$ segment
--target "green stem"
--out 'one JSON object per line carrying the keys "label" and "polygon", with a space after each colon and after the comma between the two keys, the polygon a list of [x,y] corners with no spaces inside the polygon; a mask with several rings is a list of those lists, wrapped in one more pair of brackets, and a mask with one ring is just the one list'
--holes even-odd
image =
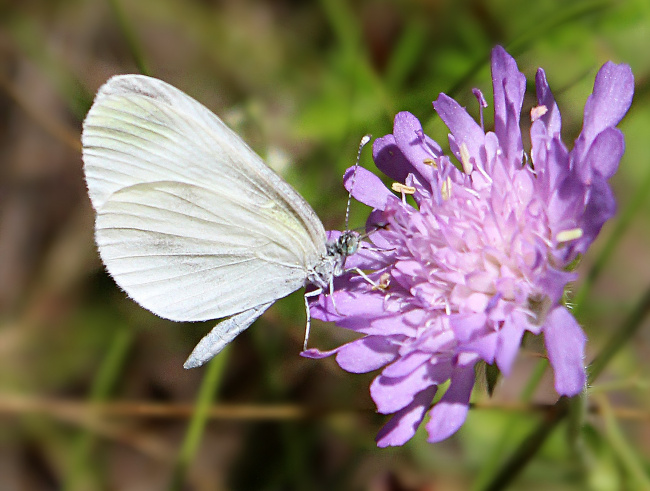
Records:
{"label": "green stem", "polygon": [[[91,403],[97,403],[106,400],[119,376],[132,343],[134,331],[124,326],[119,326],[113,337],[106,356],[104,359],[92,386],[90,397]],[[67,490],[80,489],[85,486],[80,484],[83,474],[89,472],[90,465],[88,460],[90,457],[95,438],[93,432],[89,428],[80,434],[73,446],[70,469],[64,482],[63,489]],[[93,417],[91,412],[88,417]]]}
{"label": "green stem", "polygon": [[602,393],[596,397],[605,425],[604,431],[608,442],[618,458],[621,465],[635,484],[634,489],[650,489],[650,479],[642,462],[627,442],[624,435],[619,426],[612,409],[606,397]]}
{"label": "green stem", "polygon": [[488,484],[483,491],[496,491],[504,489],[525,467],[528,462],[536,455],[538,450],[561,420],[568,414],[569,400],[563,397],[549,410],[544,419],[538,426],[519,446],[512,455],[510,459],[501,467],[499,471]]}
{"label": "green stem", "polygon": [[130,53],[140,73],[144,75],[149,75],[149,71],[144,60],[144,55],[136,36],[121,8],[117,0],[108,0],[111,9],[116,22],[127,44]]}
{"label": "green stem", "polygon": [[612,255],[620,241],[631,224],[632,220],[643,207],[644,202],[650,195],[650,167],[645,176],[643,181],[626,207],[620,214],[611,233],[609,234],[608,239],[594,264],[590,269],[584,281],[573,299],[574,307],[572,311],[574,316],[579,318],[586,299],[590,291],[592,286],[596,281],[604,267]]}
{"label": "green stem", "polygon": [[[546,418],[517,448],[486,487],[484,491],[494,491],[504,488],[515,479],[541,447],[556,426],[569,412],[569,403],[574,404],[572,400],[561,398],[552,408]],[[646,315],[650,310],[650,288],[648,288],[641,300],[626,320],[621,329],[617,329],[606,345],[588,368],[588,384],[592,384],[615,354],[632,338],[643,324]]]}
{"label": "green stem", "polygon": [[208,364],[198,395],[195,409],[175,464],[169,489],[171,491],[180,491],[183,487],[187,470],[198,450],[208,418],[210,408],[221,383],[228,356],[229,349],[226,348]]}
{"label": "green stem", "polygon": [[588,368],[588,384],[592,384],[613,357],[636,333],[643,323],[643,321],[650,310],[650,288],[648,288],[635,308],[626,320],[622,327],[616,330],[607,344],[594,359]]}
{"label": "green stem", "polygon": [[[482,490],[494,478],[493,471],[500,464],[501,456],[505,453],[508,446],[520,430],[520,425],[514,420],[502,433],[499,441],[491,452],[484,463],[472,486],[472,490]],[[548,366],[548,361],[545,359],[540,359],[536,365],[524,389],[520,395],[519,400],[524,403],[530,402],[535,390],[540,382]]]}

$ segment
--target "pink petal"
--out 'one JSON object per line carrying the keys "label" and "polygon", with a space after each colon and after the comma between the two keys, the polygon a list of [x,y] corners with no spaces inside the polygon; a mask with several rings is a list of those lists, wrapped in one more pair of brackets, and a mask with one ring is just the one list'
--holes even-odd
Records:
{"label": "pink petal", "polygon": [[[425,163],[429,160],[439,157],[442,153],[440,146],[433,140],[424,134],[420,121],[411,113],[404,111],[397,114],[394,119],[394,133],[396,143],[402,153],[422,177],[429,181],[432,171],[431,164]],[[424,182],[421,178],[417,178],[420,182]]]}
{"label": "pink petal", "polygon": [[584,110],[584,124],[581,136],[588,146],[599,133],[608,127],[612,127],[618,124],[628,110],[632,102],[634,87],[634,79],[630,66],[623,64],[616,64],[610,61],[603,65],[596,76],[593,92],[588,98]]}
{"label": "pink petal", "polygon": [[360,322],[362,326],[367,326],[372,318],[383,313],[383,296],[378,294],[368,294],[363,291],[368,289],[365,285],[354,282],[350,282],[350,278],[341,278],[337,288],[345,287],[347,290],[336,289],[333,294],[323,294],[319,296],[317,301],[309,304],[311,315],[315,318],[326,321],[335,321],[344,327],[357,326]]}
{"label": "pink petal", "polygon": [[366,334],[387,335],[405,335],[414,336],[420,324],[418,320],[422,318],[424,312],[419,309],[414,309],[406,312],[385,312],[380,315],[378,314],[372,319],[370,319],[366,326],[360,331]]}
{"label": "pink petal", "polygon": [[377,407],[377,411],[383,414],[393,413],[409,405],[417,393],[434,384],[429,376],[429,367],[426,363],[421,365],[415,370],[405,377],[393,378],[384,376],[383,373],[374,379],[370,386],[370,394]]}
{"label": "pink petal", "polygon": [[447,391],[439,402],[433,407],[429,413],[430,419],[426,426],[429,436],[428,441],[432,443],[446,439],[454,433],[461,427],[465,420],[469,409],[469,399],[474,383],[475,377],[473,364],[465,366],[458,367],[452,376],[449,387]]}
{"label": "pink petal", "polygon": [[314,359],[322,359],[330,356],[338,352],[342,348],[339,347],[332,350],[326,351],[321,351],[316,348],[313,348],[305,350],[300,353],[300,356],[307,358]]}
{"label": "pink petal", "polygon": [[590,184],[593,172],[595,172],[606,179],[612,177],[617,170],[620,160],[623,155],[625,148],[624,134],[616,128],[607,128],[596,137],[590,147],[586,157],[580,164],[577,170],[581,177],[583,183]]}
{"label": "pink petal", "polygon": [[397,356],[399,345],[388,338],[384,336],[367,336],[342,346],[339,350],[336,359],[337,363],[345,370],[352,373],[366,373],[377,369],[393,361]]}
{"label": "pink petal", "polygon": [[394,234],[390,231],[385,229],[387,222],[387,218],[383,211],[379,210],[373,210],[369,215],[366,224],[366,231],[370,240],[375,248],[384,249],[388,252],[394,249],[395,245],[393,241],[394,239]]}
{"label": "pink petal", "polygon": [[377,248],[375,246],[364,241],[360,245],[356,253],[346,258],[345,267],[346,269],[357,268],[364,270],[378,270],[385,267],[389,261],[388,251],[384,251]]}
{"label": "pink petal", "polygon": [[400,150],[397,145],[393,134],[389,134],[383,137],[375,139],[373,143],[373,157],[376,167],[386,175],[395,181],[403,183],[409,173],[415,170]]}
{"label": "pink petal", "polygon": [[470,342],[462,344],[462,352],[468,352],[475,353],[488,364],[492,364],[494,362],[495,354],[497,350],[498,334],[497,332],[492,332],[484,336],[481,336]]}
{"label": "pink petal", "polygon": [[580,227],[583,231],[583,236],[579,239],[577,249],[584,252],[595,239],[605,222],[615,215],[616,211],[616,200],[610,187],[603,178],[593,180],[589,189],[588,200],[580,223]]}
{"label": "pink petal", "polygon": [[478,331],[485,327],[487,316],[485,313],[479,313],[475,314],[454,314],[449,316],[450,324],[459,342],[466,342]]}
{"label": "pink petal", "polygon": [[412,403],[401,410],[394,415],[379,432],[376,438],[378,447],[398,446],[402,445],[412,438],[423,419],[425,411],[429,406],[438,387],[432,386],[425,389],[414,397]]}
{"label": "pink petal", "polygon": [[[441,352],[452,352],[454,347],[457,343],[454,333],[449,329],[437,329],[432,326],[432,332],[428,333],[417,341],[414,346],[423,351],[425,351],[431,354],[435,354]],[[441,320],[438,325],[442,324]]]}
{"label": "pink petal", "polygon": [[404,377],[412,373],[412,372],[423,364],[431,359],[431,353],[415,351],[405,356],[402,356],[393,363],[389,365],[381,372],[384,377],[396,378]]}
{"label": "pink petal", "polygon": [[434,108],[450,131],[458,145],[466,144],[470,157],[478,158],[480,154],[480,150],[484,143],[485,135],[481,128],[467,112],[464,108],[459,105],[455,100],[442,93],[433,104]]}
{"label": "pink petal", "polygon": [[520,121],[520,116],[526,85],[525,76],[519,72],[516,62],[501,46],[497,46],[492,51],[491,63],[493,83],[495,118],[495,132],[510,164],[514,166],[522,164],[523,146],[521,138]]}
{"label": "pink petal", "polygon": [[540,198],[548,199],[549,194],[559,186],[557,185],[566,178],[570,171],[569,160],[569,153],[558,135],[552,137],[548,134],[543,122],[539,120],[533,123],[531,127],[531,132],[532,158],[538,181],[538,191],[540,194]]}
{"label": "pink petal", "polygon": [[573,396],[582,391],[586,382],[586,374],[584,365],[586,336],[575,319],[565,307],[557,307],[548,315],[544,329],[545,343],[550,363],[554,371],[555,379],[555,389],[559,395]]}
{"label": "pink petal", "polygon": [[547,108],[547,112],[539,119],[547,129],[548,135],[552,137],[559,134],[561,130],[561,116],[559,110],[549,86],[547,82],[544,70],[540,68],[537,72],[536,77],[536,83],[537,101],[539,106],[544,106]]}
{"label": "pink petal", "polygon": [[525,327],[517,324],[511,316],[505,319],[504,324],[499,333],[499,338],[497,344],[496,362],[499,369],[505,376],[509,375],[511,368],[520,346]]}
{"label": "pink petal", "polygon": [[[387,201],[393,199],[398,199],[392,192],[388,190],[378,176],[363,167],[352,166],[346,170],[343,178],[345,187],[352,195],[356,200],[369,206],[375,209],[384,210],[386,206]],[[356,171],[356,178],[354,176]]]}

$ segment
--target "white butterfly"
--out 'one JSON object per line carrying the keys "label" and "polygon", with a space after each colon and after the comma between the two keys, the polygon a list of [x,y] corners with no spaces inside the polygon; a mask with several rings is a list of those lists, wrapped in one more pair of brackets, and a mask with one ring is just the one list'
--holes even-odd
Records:
{"label": "white butterfly", "polygon": [[353,231],[344,232],[336,242],[327,242],[325,229],[312,208],[292,187],[277,175],[233,132],[213,113],[183,92],[158,79],[137,75],[115,76],[101,87],[84,122],[82,135],[84,168],[90,197],[96,213],[96,240],[102,260],[117,284],[139,304],[161,317],[177,321],[201,321],[229,316],[200,341],[184,365],[186,369],[199,366],[209,360],[258,318],[275,301],[310,283],[318,288],[304,296],[308,314],[307,297],[332,288],[333,277],[343,274],[346,256],[357,251],[359,236]]}

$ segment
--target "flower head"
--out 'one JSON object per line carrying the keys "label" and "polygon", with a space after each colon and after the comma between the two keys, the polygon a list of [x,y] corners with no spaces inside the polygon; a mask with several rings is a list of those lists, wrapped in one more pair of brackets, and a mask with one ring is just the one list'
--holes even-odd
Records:
{"label": "flower head", "polygon": [[[583,130],[570,152],[560,140],[560,113],[541,69],[536,73],[537,105],[530,112],[532,121],[530,159],[524,151],[519,123],[526,82],[515,62],[502,47],[494,48],[491,61],[494,96],[494,131],[486,131],[455,101],[442,93],[432,105],[450,130],[449,143],[458,167],[424,131],[415,116],[404,111],[395,117],[393,133],[375,140],[373,151],[377,167],[395,181],[390,192],[372,172],[359,168],[352,196],[374,209],[368,221],[372,245],[365,245],[346,265],[368,271],[370,282],[357,276],[344,277],[333,298],[323,294],[311,308],[312,315],[365,335],[328,353],[309,349],[303,355],[316,358],[335,354],[341,368],[356,373],[382,369],[369,388],[379,412],[394,415],[377,436],[378,446],[401,445],[411,438],[428,410],[427,430],[431,443],[447,438],[464,423],[475,378],[474,365],[480,360],[496,365],[507,376],[525,331],[543,335],[558,394],[573,396],[585,386],[585,334],[561,300],[567,283],[577,278],[567,267],[590,246],[605,222],[615,213],[615,201],[606,180],[614,174],[624,150],[624,135],[615,127],[631,105],[634,79],[628,66],[606,63],[597,74],[594,89],[585,106]],[[449,380],[449,387],[440,400],[429,410],[438,387]],[[474,91],[481,108],[487,105],[480,91]],[[350,170],[344,179],[349,186]],[[409,194],[417,206],[410,205]]]}

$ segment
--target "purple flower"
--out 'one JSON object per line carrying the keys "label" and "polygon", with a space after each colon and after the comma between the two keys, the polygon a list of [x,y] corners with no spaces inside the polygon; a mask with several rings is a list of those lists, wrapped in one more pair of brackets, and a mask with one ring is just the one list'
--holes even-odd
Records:
{"label": "purple flower", "polygon": [[[303,356],[318,358],[335,354],[341,368],[356,373],[382,369],[369,388],[380,414],[394,414],[376,438],[379,446],[402,445],[411,438],[428,410],[427,428],[430,443],[443,440],[458,430],[466,418],[475,377],[474,366],[480,359],[508,374],[525,331],[543,335],[558,394],[573,396],[585,387],[585,334],[562,301],[566,285],[577,278],[567,267],[591,245],[604,223],[615,213],[615,202],[607,180],[616,170],[624,149],[624,135],[615,127],[631,105],[634,80],[629,66],[607,62],[597,74],[593,92],[585,105],[583,130],[570,153],[560,139],[560,113],[541,69],[536,73],[537,106],[531,109],[531,157],[524,153],[519,122],[526,82],[512,57],[501,47],[494,48],[491,61],[495,112],[494,131],[487,132],[455,101],[442,93],[432,105],[450,130],[449,143],[458,168],[435,141],[425,135],[417,118],[404,111],[395,117],[394,132],[374,141],[375,165],[395,182],[390,192],[373,173],[359,168],[352,194],[358,200],[374,208],[368,221],[372,245],[366,243],[345,265],[365,270],[373,284],[357,275],[343,276],[333,296],[323,295],[310,307],[313,316],[358,332],[364,336],[332,351],[307,350]],[[449,380],[449,387],[439,401],[429,410],[438,387]],[[474,91],[482,110],[486,104],[481,91]],[[411,206],[405,196],[411,195],[417,206]],[[350,185],[351,168],[344,179]]]}

